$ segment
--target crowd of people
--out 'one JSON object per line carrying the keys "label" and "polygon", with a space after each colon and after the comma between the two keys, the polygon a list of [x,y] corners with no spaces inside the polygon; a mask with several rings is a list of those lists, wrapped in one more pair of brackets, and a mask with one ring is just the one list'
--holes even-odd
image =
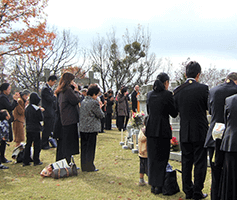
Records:
{"label": "crowd of people", "polygon": [[[174,118],[180,116],[180,142],[182,161],[182,189],[188,199],[204,199],[209,195],[202,193],[207,169],[207,153],[209,157],[212,175],[211,199],[218,200],[237,199],[237,174],[235,170],[237,163],[237,149],[236,145],[237,129],[237,73],[233,72],[226,77],[225,82],[209,90],[208,86],[198,82],[201,72],[201,66],[196,61],[190,61],[186,67],[186,74],[187,80],[172,92],[168,91],[170,78],[166,73],[159,73],[153,85],[153,90],[147,93],[147,115],[144,125],[140,130],[139,137],[140,177],[139,185],[146,185],[144,174],[148,174],[148,182],[151,187],[151,193],[156,194],[162,193],[170,151],[170,140],[173,136],[169,120],[170,116]],[[75,77],[72,73],[66,72],[61,76],[55,92],[52,87],[56,84],[58,78],[54,75],[50,76],[41,91],[41,98],[37,93],[26,90],[14,94],[10,100],[11,87],[9,83],[3,83],[0,87],[0,126],[1,130],[0,137],[0,169],[9,169],[3,163],[11,162],[5,158],[6,141],[13,141],[13,134],[16,147],[26,140],[23,162],[23,166],[31,165],[31,161],[36,165],[41,165],[40,156],[40,151],[50,149],[49,138],[53,137],[57,140],[56,161],[64,159],[70,164],[72,155],[79,154],[79,146],[81,147],[80,153],[81,157],[81,171],[94,172],[99,171],[94,164],[97,136],[99,132],[112,129],[112,118],[115,106],[116,124],[119,131],[126,130],[130,114],[129,102],[131,96],[132,112],[139,112],[140,108],[138,99],[139,91],[139,85],[135,86],[130,97],[127,86],[123,86],[115,95],[111,89],[103,94],[96,83],[81,89],[74,81]],[[214,139],[212,135],[215,123],[221,123],[225,125],[225,129],[221,138]],[[32,143],[34,143],[34,149],[33,160],[30,155]],[[210,127],[207,118],[207,110],[211,116]],[[79,145],[79,136],[81,144]]]}

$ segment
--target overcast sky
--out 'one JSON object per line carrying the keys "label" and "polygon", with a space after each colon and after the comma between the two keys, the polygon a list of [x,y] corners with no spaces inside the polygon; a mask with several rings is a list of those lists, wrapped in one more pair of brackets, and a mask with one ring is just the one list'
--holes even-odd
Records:
{"label": "overcast sky", "polygon": [[148,0],[122,0],[118,1],[106,0],[66,0],[49,0],[49,4],[46,10],[48,14],[48,24],[61,28],[70,29],[72,33],[79,37],[79,41],[82,47],[90,47],[92,40],[96,38],[98,33],[105,37],[112,27],[115,27],[117,34],[120,38],[127,28],[132,32],[136,28],[138,24],[148,27],[151,33],[151,51],[157,55],[157,58],[166,57],[170,58],[175,66],[184,61],[189,57],[199,62],[203,68],[207,68],[212,64],[219,68],[225,68],[233,71],[237,71],[237,18],[236,3],[232,0],[219,1],[197,0],[193,1],[189,0],[170,0],[162,1]]}

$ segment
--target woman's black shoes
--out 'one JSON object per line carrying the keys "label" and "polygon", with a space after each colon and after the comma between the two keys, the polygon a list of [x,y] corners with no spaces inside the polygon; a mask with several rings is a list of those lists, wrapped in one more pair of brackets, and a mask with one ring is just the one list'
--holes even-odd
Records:
{"label": "woman's black shoes", "polygon": [[151,189],[151,193],[156,194],[154,195],[162,193],[162,187],[158,187],[152,186]]}

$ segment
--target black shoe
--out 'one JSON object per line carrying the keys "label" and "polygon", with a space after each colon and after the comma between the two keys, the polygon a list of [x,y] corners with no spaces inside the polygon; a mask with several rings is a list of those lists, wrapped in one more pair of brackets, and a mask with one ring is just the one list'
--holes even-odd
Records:
{"label": "black shoe", "polygon": [[206,199],[205,198],[209,195],[205,193],[201,195],[203,196],[199,198],[194,198],[194,200]]}
{"label": "black shoe", "polygon": [[3,159],[2,163],[9,163],[13,161],[11,160],[7,160],[6,158],[4,159]]}
{"label": "black shoe", "polygon": [[22,166],[24,167],[26,166],[30,166],[31,164],[32,163],[27,163],[25,164],[24,162]]}
{"label": "black shoe", "polygon": [[151,193],[156,194],[154,195],[162,193],[162,187],[158,187],[152,186],[151,189]]}
{"label": "black shoe", "polygon": [[47,150],[51,148],[50,146],[46,146],[41,148],[43,150]]}
{"label": "black shoe", "polygon": [[40,163],[34,163],[34,166],[41,165],[44,163],[42,162],[38,162]]}
{"label": "black shoe", "polygon": [[0,169],[9,169],[9,167],[2,165],[0,165]]}
{"label": "black shoe", "polygon": [[[86,170],[87,172],[98,172],[99,170],[100,169],[96,169],[92,170]],[[84,171],[85,171],[85,170],[84,170]]]}

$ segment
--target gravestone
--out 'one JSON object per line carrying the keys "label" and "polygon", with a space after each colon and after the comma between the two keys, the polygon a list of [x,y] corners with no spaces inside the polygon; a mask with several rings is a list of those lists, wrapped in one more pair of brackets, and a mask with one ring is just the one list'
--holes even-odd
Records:
{"label": "gravestone", "polygon": [[89,77],[87,78],[83,78],[81,79],[77,78],[76,77],[75,82],[83,85],[83,86],[92,84],[97,83],[99,83],[99,79],[95,79],[94,76],[94,72],[93,71],[89,71]]}
{"label": "gravestone", "polygon": [[44,71],[44,77],[43,75],[40,79],[40,81],[47,82],[50,75],[50,69],[45,68]]}

